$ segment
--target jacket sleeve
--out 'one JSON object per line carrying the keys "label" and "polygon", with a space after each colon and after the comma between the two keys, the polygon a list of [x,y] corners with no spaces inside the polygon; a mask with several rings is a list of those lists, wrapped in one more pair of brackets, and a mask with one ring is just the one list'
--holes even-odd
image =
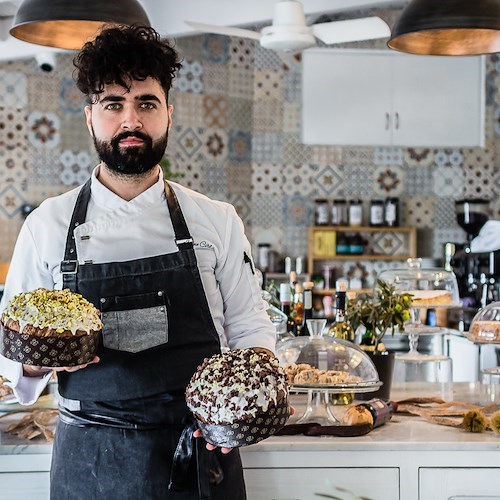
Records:
{"label": "jacket sleeve", "polygon": [[[35,242],[27,220],[22,227],[15,246],[6,281],[4,292],[0,306],[0,312],[4,310],[7,304],[14,295],[40,287],[51,289],[55,286],[51,275],[45,267],[39,256]],[[22,364],[0,356],[0,373],[9,380],[8,385],[12,387],[13,391],[19,402],[24,405],[29,405],[35,402],[50,380],[51,372],[41,377],[27,377],[23,376]]]}
{"label": "jacket sleeve", "polygon": [[230,349],[254,347],[263,347],[274,352],[276,341],[275,329],[266,312],[267,304],[262,298],[258,279],[251,255],[250,245],[244,233],[243,224],[233,207],[229,205],[227,210],[226,227],[224,238],[224,250],[217,263],[215,271],[223,299],[224,315],[224,329],[228,344]]}

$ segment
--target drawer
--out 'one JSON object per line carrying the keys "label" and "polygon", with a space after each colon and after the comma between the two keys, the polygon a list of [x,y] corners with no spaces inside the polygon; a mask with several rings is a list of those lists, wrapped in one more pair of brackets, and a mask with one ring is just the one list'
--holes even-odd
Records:
{"label": "drawer", "polygon": [[500,500],[500,468],[419,468],[419,500]]}
{"label": "drawer", "polygon": [[[350,499],[354,497],[363,496],[373,500],[399,500],[399,468],[311,468],[262,468],[244,469],[248,500],[317,500],[323,496],[329,495],[333,498]],[[341,489],[348,490],[353,493],[342,492]]]}
{"label": "drawer", "polygon": [[49,472],[10,472],[6,473],[0,473],[0,500],[49,500],[49,490],[50,486]]}

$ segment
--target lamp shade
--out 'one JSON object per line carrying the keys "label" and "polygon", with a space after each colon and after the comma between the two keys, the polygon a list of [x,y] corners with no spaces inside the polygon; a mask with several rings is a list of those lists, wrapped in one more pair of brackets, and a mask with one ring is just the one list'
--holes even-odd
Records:
{"label": "lamp shade", "polygon": [[35,44],[60,48],[78,50],[88,41],[93,39],[102,27],[109,24],[138,24],[146,26],[150,25],[147,14],[137,0],[24,0],[19,8],[15,17],[13,26],[10,30],[11,35],[21,40]]}
{"label": "lamp shade", "polygon": [[404,10],[395,25],[388,43],[389,48],[403,52],[427,55],[449,55],[453,56],[486,54],[500,52],[500,0],[412,0]]}

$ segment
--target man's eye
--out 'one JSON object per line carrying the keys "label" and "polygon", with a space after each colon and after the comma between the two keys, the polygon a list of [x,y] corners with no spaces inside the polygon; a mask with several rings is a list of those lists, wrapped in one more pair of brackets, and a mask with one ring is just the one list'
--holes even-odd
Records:
{"label": "man's eye", "polygon": [[156,108],[155,104],[154,104],[150,102],[144,102],[140,104],[140,107],[143,109],[154,109]]}
{"label": "man's eye", "polygon": [[110,103],[106,105],[104,109],[109,110],[117,110],[121,108],[121,105],[118,103]]}

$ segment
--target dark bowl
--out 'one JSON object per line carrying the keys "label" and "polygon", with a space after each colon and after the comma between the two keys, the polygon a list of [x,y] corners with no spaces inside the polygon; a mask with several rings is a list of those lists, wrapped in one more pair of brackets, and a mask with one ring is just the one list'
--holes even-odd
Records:
{"label": "dark bowl", "polygon": [[268,411],[260,413],[250,420],[245,420],[229,424],[208,424],[198,421],[198,425],[202,433],[205,440],[209,443],[219,447],[233,448],[251,445],[259,442],[273,435],[285,425],[290,415],[290,410],[287,397],[283,397],[276,406],[269,408]]}
{"label": "dark bowl", "polygon": [[11,330],[0,324],[0,353],[7,358],[28,365],[51,367],[76,366],[90,362],[95,356],[99,341],[99,331],[89,334],[72,336],[67,338],[61,337],[44,337],[19,333]]}

